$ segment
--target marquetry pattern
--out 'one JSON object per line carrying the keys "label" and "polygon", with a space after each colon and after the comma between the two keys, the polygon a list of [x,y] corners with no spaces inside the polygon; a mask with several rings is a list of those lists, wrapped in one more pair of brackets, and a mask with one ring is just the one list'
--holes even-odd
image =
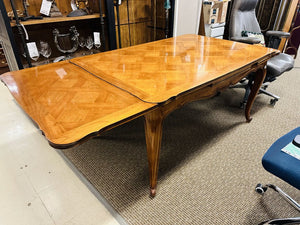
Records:
{"label": "marquetry pattern", "polygon": [[121,121],[130,119],[141,115],[155,105],[146,102],[164,102],[182,93],[206,84],[236,70],[243,73],[243,67],[251,68],[251,64],[256,65],[262,57],[265,61],[272,55],[278,53],[274,50],[258,46],[248,45],[194,35],[185,35],[177,38],[173,38],[141,45],[74,59],[69,62],[63,62],[7,73],[1,77],[24,110],[38,125],[52,145],[68,145],[102,129],[113,126]]}
{"label": "marquetry pattern", "polygon": [[144,103],[133,96],[121,90],[102,81],[79,68],[67,62],[58,63],[7,73],[1,76],[1,80],[5,82],[11,93],[26,112],[38,125],[52,145],[56,147],[66,147],[92,133],[97,132],[106,127],[111,126],[125,119],[129,119],[135,115],[143,112],[153,106],[153,104]]}
{"label": "marquetry pattern", "polygon": [[145,101],[154,103],[163,102],[177,95],[193,88],[197,87],[231,72],[242,69],[250,64],[257,64],[262,58],[274,56],[279,51],[268,48],[223,40],[194,35],[184,35],[179,37],[153,42],[109,52],[73,59],[70,61],[76,64],[107,81],[117,86],[130,92]]}
{"label": "marquetry pattern", "polygon": [[256,72],[250,94],[245,111],[246,121],[251,122],[250,112],[252,105],[266,74],[265,66],[269,58],[279,53],[278,51],[258,46],[249,45],[195,35],[186,35],[164,40],[79,58],[68,61],[7,73],[1,76],[1,80],[7,85],[10,91],[21,106],[26,112],[39,126],[52,146],[59,148],[70,147],[102,132],[141,116],[145,118],[145,133],[149,168],[150,188],[150,195],[155,197],[157,182],[163,120],[169,113],[189,102],[209,97],[243,78],[251,72]]}

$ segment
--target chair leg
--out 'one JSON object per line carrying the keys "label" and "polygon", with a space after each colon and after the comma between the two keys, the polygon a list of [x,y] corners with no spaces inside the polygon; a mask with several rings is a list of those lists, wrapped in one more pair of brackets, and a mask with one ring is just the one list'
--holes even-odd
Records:
{"label": "chair leg", "polygon": [[250,86],[249,88],[248,84],[244,83],[245,82],[244,80],[241,84],[237,84],[233,86],[230,86],[230,88],[243,88],[245,89],[245,93],[244,96],[243,101],[240,102],[240,108],[243,109],[244,109],[247,102],[248,96],[249,98],[250,90]]}
{"label": "chair leg", "polygon": [[[257,184],[256,189],[255,187],[256,192],[262,195],[266,192],[268,188],[270,188],[279,193],[279,195],[283,197],[286,201],[296,209],[299,211],[300,211],[300,207],[299,203],[298,203],[287,194],[278,187],[274,185],[270,184],[268,184],[264,186],[261,184]],[[258,225],[264,225],[275,224],[279,225],[284,224],[300,224],[300,217],[296,217],[294,218],[286,218],[272,219],[261,223]]]}
{"label": "chair leg", "polygon": [[245,89],[245,93],[243,99],[243,100],[240,104],[240,108],[245,108],[248,98],[250,94],[251,89],[253,81],[253,77],[251,75],[248,79],[244,79],[240,81],[240,83],[230,87],[231,88],[243,88]]}
{"label": "chair leg", "polygon": [[271,99],[270,103],[271,105],[275,105],[275,104],[280,98],[280,97],[272,93],[267,91],[263,88],[260,88],[259,93],[262,93],[267,95],[271,97],[273,97],[273,99]]}
{"label": "chair leg", "polygon": [[274,219],[260,223],[259,225],[264,225],[275,224],[273,225],[277,224],[275,225],[291,224],[299,224],[300,222],[300,217],[297,217],[293,218],[286,218]]}
{"label": "chair leg", "polygon": [[251,88],[252,84],[248,84],[245,88],[245,92],[243,100],[240,105],[241,108],[245,108],[247,101],[251,91]]}
{"label": "chair leg", "polygon": [[[230,87],[231,88],[244,88],[245,90],[245,92],[243,100],[240,104],[240,108],[244,108],[247,102],[248,98],[250,94],[251,87],[253,83],[253,78],[251,75],[248,79],[244,79],[240,81],[240,83]],[[266,90],[266,89],[270,83],[271,82],[264,82],[260,88],[258,94],[265,94],[273,98],[270,100],[270,104],[274,106],[276,103],[280,98],[280,97]]]}
{"label": "chair leg", "polygon": [[264,194],[268,188],[270,188],[277,192],[281,196],[290,204],[296,209],[300,212],[300,204],[298,203],[287,194],[278,187],[272,184],[268,184],[264,186],[261,184],[257,184],[256,189],[255,189],[257,193],[262,194]]}

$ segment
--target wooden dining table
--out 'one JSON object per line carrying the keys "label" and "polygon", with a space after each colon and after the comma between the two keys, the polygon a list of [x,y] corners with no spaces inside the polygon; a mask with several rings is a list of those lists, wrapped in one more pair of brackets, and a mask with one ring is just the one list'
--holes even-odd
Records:
{"label": "wooden dining table", "polygon": [[246,121],[251,122],[250,113],[254,100],[265,77],[267,60],[280,52],[276,50],[256,45],[251,45],[197,35],[184,35],[111,51],[75,58],[69,60],[6,73],[0,77],[18,103],[28,115],[37,125],[47,139],[50,145],[59,149],[70,148],[113,128],[137,118],[143,116],[144,122],[149,170],[150,188],[150,195],[154,197],[156,193],[163,120],[168,114],[186,103],[214,96],[220,91],[238,82],[254,71],[255,76],[250,95],[245,108]]}

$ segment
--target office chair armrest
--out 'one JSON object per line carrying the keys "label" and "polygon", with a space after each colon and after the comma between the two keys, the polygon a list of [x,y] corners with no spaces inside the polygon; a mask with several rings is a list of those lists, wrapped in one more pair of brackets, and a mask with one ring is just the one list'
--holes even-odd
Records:
{"label": "office chair armrest", "polygon": [[241,36],[237,37],[237,36],[235,37],[231,37],[231,40],[234,41],[245,43],[250,44],[258,44],[262,41],[258,38],[254,37],[239,37]]}
{"label": "office chair armrest", "polygon": [[266,36],[275,36],[281,38],[288,38],[290,35],[290,33],[281,31],[276,31],[270,30],[266,32]]}

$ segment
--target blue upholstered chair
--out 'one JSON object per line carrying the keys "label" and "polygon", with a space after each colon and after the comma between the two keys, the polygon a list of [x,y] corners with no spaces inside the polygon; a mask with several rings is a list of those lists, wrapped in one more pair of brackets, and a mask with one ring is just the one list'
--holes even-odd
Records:
{"label": "blue upholstered chair", "polygon": [[[267,171],[280,178],[291,185],[300,190],[300,160],[295,157],[281,150],[284,148],[287,149],[291,152],[296,151],[300,151],[300,126],[280,138],[270,147],[263,157],[262,162],[263,166]],[[277,192],[286,200],[300,212],[300,205],[288,195],[284,192],[278,187],[272,184],[263,185],[259,184],[256,187],[256,191],[262,195],[269,187]],[[295,218],[291,218],[273,219],[260,224],[300,224],[300,216]],[[289,144],[291,148],[285,148]]]}

